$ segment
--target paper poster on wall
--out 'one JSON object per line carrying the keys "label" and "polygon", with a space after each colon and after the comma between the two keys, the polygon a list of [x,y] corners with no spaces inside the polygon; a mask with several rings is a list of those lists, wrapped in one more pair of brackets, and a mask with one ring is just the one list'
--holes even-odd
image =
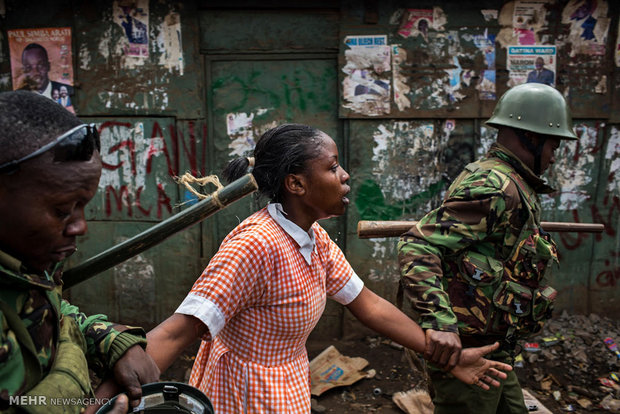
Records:
{"label": "paper poster on wall", "polygon": [[484,54],[485,69],[481,73],[479,82],[477,88],[479,91],[479,100],[496,100],[496,83],[495,50],[495,43],[496,35],[488,33],[488,29],[485,29],[484,34],[475,36],[474,39],[474,43],[479,50]]}
{"label": "paper poster on wall", "polygon": [[427,39],[428,29],[433,26],[433,9],[408,9],[406,12],[406,17],[404,22],[398,31],[398,34],[404,37],[414,37],[421,36],[425,39]]}
{"label": "paper poster on wall", "polygon": [[122,27],[124,32],[127,43],[124,47],[124,52],[126,56],[141,57],[149,57],[149,44],[148,40],[149,32],[149,4],[148,0],[118,0],[113,2],[113,13],[115,23]]}
{"label": "paper poster on wall", "polygon": [[12,81],[14,90],[22,89],[35,91],[58,102],[70,111],[75,113],[71,100],[74,80],[72,59],[71,38],[71,28],[67,27],[60,28],[41,28],[10,30],[7,31],[9,43]]}
{"label": "paper poster on wall", "polygon": [[513,17],[513,29],[520,45],[533,45],[536,43],[534,27],[539,27],[541,23],[545,21],[546,10],[544,5],[549,2],[545,0],[515,1]]}
{"label": "paper poster on wall", "polygon": [[509,86],[513,86],[524,83],[543,83],[551,86],[555,86],[555,80],[557,57],[557,47],[545,45],[543,46],[509,46],[507,50],[507,68],[509,71]]}
{"label": "paper poster on wall", "polygon": [[568,41],[571,46],[571,56],[578,54],[597,55],[601,56],[605,55],[605,48],[610,21],[611,19],[607,16],[608,12],[608,3],[604,0],[571,0],[564,8],[562,14],[562,24],[570,24],[570,32],[568,37]]}
{"label": "paper poster on wall", "polygon": [[344,107],[365,115],[374,116],[388,114],[391,109],[390,103],[391,89],[390,83],[391,61],[391,48],[386,43],[388,35],[372,35],[370,36],[346,36],[345,42],[349,47],[345,52],[346,65],[341,69],[346,75],[342,83],[343,95],[345,102]]}

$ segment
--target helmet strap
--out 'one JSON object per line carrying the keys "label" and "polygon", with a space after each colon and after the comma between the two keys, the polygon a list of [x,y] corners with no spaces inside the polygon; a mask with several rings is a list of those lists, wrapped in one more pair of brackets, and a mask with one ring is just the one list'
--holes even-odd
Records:
{"label": "helmet strap", "polygon": [[534,167],[533,172],[537,175],[541,175],[541,159],[542,151],[547,139],[545,135],[538,134],[538,144],[534,145],[530,139],[526,136],[526,131],[519,129],[514,129],[515,132],[520,141],[521,141],[534,157]]}

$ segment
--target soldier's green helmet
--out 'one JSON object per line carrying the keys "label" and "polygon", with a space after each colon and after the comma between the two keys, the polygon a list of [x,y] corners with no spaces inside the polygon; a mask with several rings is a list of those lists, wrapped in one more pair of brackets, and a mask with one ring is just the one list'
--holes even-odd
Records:
{"label": "soldier's green helmet", "polygon": [[492,127],[506,126],[545,135],[552,135],[561,139],[574,140],[578,139],[573,130],[573,124],[570,110],[564,98],[559,91],[548,85],[536,83],[526,83],[512,87],[499,100],[490,119],[485,123]]}

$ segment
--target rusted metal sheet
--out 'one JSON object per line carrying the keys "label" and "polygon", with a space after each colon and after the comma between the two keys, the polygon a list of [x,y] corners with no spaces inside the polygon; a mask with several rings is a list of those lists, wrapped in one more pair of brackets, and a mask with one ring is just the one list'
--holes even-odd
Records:
{"label": "rusted metal sheet", "polygon": [[576,0],[556,2],[524,2],[515,0],[500,4],[494,2],[465,5],[456,1],[442,1],[426,7],[400,8],[394,3],[382,3],[379,22],[373,25],[361,25],[359,20],[349,18],[343,23],[340,45],[341,117],[348,118],[382,117],[387,118],[484,118],[490,116],[496,100],[508,87],[528,81],[537,57],[544,57],[543,61],[553,72],[551,83],[565,95],[576,117],[589,118],[609,118],[613,94],[609,86],[615,74],[609,50],[615,50],[616,41],[609,36],[611,23],[617,20],[618,7],[604,0],[597,2]]}
{"label": "rusted metal sheet", "polygon": [[337,10],[323,9],[319,10],[315,9],[298,10],[292,9],[275,11],[255,9],[256,5],[247,9],[229,10],[204,10],[200,12],[200,50],[204,53],[233,53],[280,52],[287,51],[300,52],[333,52],[337,50],[337,39],[339,27],[339,14]]}
{"label": "rusted metal sheet", "polygon": [[600,234],[581,234],[560,233],[555,238],[559,247],[561,266],[554,272],[553,285],[560,287],[559,307],[584,312],[617,312],[617,293],[620,282],[619,247],[620,237],[618,231],[620,223],[620,184],[618,180],[620,165],[620,142],[617,126],[607,127],[602,123],[593,121],[576,123],[579,142],[564,142],[560,148],[556,163],[547,174],[550,181],[558,191],[549,197],[543,197],[544,218],[557,221],[592,222],[605,224],[605,231]]}
{"label": "rusted metal sheet", "polygon": [[[94,115],[107,115],[112,111],[116,114],[144,115],[149,114],[166,114],[184,118],[197,118],[204,117],[201,82],[201,62],[194,47],[197,34],[196,13],[192,2],[152,2],[143,0],[132,3],[136,8],[130,11],[121,7],[122,2],[87,2],[75,3],[74,13],[79,17],[75,19],[77,68],[76,100],[79,113]],[[136,9],[141,9],[146,16],[147,56],[136,56],[130,52],[128,33],[137,28],[131,26],[132,16]]]}
{"label": "rusted metal sheet", "polygon": [[[558,308],[585,311],[618,311],[620,223],[619,150],[620,61],[617,54],[620,3],[613,1],[566,0],[542,2],[445,0],[406,7],[398,1],[366,2],[344,0],[331,7],[322,1],[317,9],[307,1],[289,7],[286,2],[270,1],[250,9],[250,1],[214,2],[134,2],[148,5],[148,57],[127,56],[127,33],[114,6],[122,2],[21,2],[6,0],[6,15],[1,17],[0,90],[12,89],[6,29],[61,26],[72,27],[77,115],[98,124],[102,133],[105,164],[101,188],[88,208],[89,230],[70,266],[136,234],[192,202],[192,196],[174,183],[173,177],[187,171],[198,176],[218,174],[231,158],[246,154],[263,131],[281,122],[304,122],[320,128],[337,140],[344,166],[351,172],[352,202],[346,217],[321,222],[346,253],[355,269],[372,289],[393,300],[398,278],[394,239],[359,240],[355,234],[358,219],[416,219],[439,203],[447,187],[464,164],[482,155],[495,138],[495,131],[482,124],[513,78],[507,64],[508,46],[556,45],[556,83],[573,107],[580,143],[563,145],[551,178],[560,191],[544,201],[544,220],[606,223],[606,231],[598,235],[556,235],[563,262],[552,282],[561,289]],[[72,299],[88,312],[109,312],[113,318],[148,326],[164,319],[178,304],[231,228],[263,204],[245,199],[228,210],[72,290]],[[315,334],[337,336],[343,325],[342,307],[330,304]],[[348,53],[344,41],[362,40],[367,34],[377,38],[377,52]],[[349,97],[362,96],[358,101],[347,101],[342,82],[349,76]],[[387,88],[388,100],[378,99]]]}

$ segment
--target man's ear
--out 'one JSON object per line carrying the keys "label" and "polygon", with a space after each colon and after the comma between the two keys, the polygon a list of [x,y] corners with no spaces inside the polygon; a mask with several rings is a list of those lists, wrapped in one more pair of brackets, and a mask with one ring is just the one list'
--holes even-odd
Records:
{"label": "man's ear", "polygon": [[305,179],[302,175],[296,174],[288,174],[284,180],[284,187],[286,191],[294,195],[300,196],[305,194],[306,188],[306,184]]}

